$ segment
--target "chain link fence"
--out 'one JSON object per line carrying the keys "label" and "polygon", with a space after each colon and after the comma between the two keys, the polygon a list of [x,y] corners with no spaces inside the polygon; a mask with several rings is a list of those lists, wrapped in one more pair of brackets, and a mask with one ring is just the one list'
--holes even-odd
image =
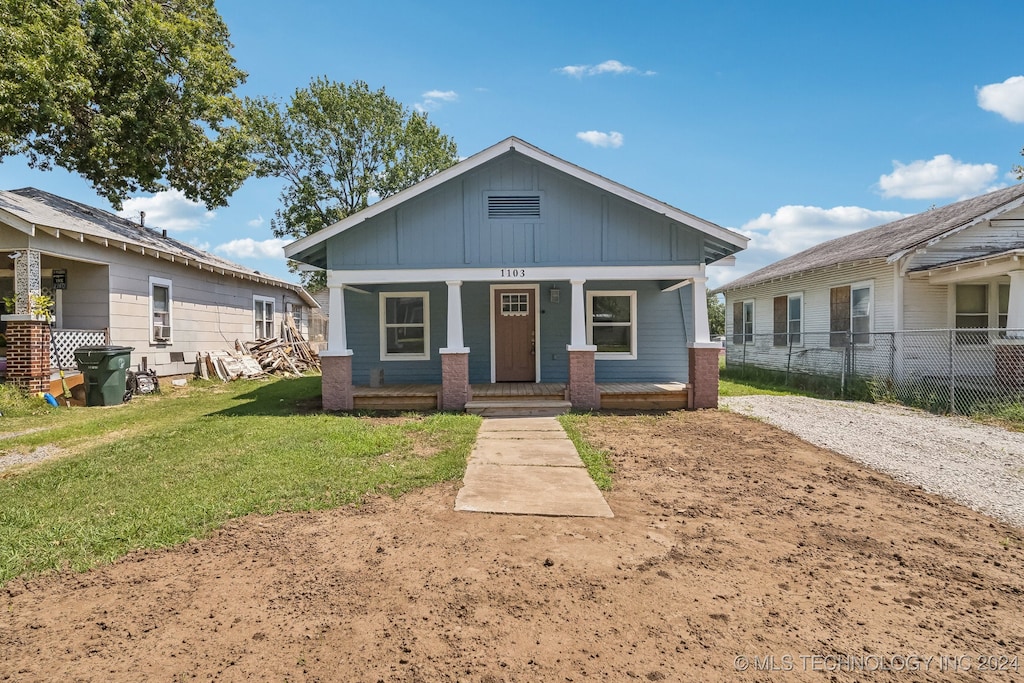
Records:
{"label": "chain link fence", "polygon": [[825,333],[729,335],[725,341],[727,370],[761,368],[783,375],[788,384],[799,378],[818,378],[834,384],[839,395],[850,396],[869,394],[873,399],[897,402],[941,413],[965,414],[1024,409],[1024,330],[986,329],[936,329],[880,333]]}

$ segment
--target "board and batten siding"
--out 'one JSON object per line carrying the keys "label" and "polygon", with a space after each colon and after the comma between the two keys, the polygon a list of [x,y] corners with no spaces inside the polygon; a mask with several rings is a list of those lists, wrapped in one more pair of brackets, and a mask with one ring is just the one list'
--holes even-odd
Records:
{"label": "board and batten siding", "polygon": [[[446,347],[447,287],[442,283],[411,283],[365,287],[366,293],[343,289],[347,319],[360,322],[348,326],[348,345],[352,352],[353,384],[368,384],[372,373],[383,370],[384,383],[414,383],[437,384],[441,382],[440,349]],[[595,372],[597,382],[686,382],[688,374],[687,343],[693,339],[692,293],[689,286],[663,293],[657,283],[648,281],[592,282],[586,284],[585,291],[637,291],[637,358],[633,360],[596,359]],[[380,355],[380,325],[379,292],[427,292],[429,296],[429,360],[381,360]],[[539,318],[540,336],[537,352],[540,357],[540,382],[567,382],[568,354],[566,349],[570,336],[571,289],[563,282],[540,282],[536,307]],[[462,288],[463,317],[467,322],[464,332],[464,344],[470,348],[469,362],[470,382],[476,384],[491,383],[490,282],[466,282]],[[551,302],[550,291],[554,286],[560,289],[559,302]]]}
{"label": "board and batten siding", "polygon": [[[327,265],[332,270],[390,268],[445,268],[483,266],[520,267],[530,265],[700,264],[703,256],[703,233],[528,159],[514,156],[498,159],[334,236],[327,244]],[[487,197],[490,192],[519,192],[540,196],[540,219],[491,219],[487,216]]]}

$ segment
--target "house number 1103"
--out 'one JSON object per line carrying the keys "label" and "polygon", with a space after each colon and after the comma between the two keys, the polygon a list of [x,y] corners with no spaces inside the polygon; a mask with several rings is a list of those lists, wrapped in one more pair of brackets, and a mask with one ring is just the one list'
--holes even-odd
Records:
{"label": "house number 1103", "polygon": [[517,268],[510,268],[508,269],[504,268],[500,270],[502,278],[526,278],[526,273],[525,269]]}

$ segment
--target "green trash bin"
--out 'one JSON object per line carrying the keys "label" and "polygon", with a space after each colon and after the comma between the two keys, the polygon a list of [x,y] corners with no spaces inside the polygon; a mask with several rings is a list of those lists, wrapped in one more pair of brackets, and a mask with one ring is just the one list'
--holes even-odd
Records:
{"label": "green trash bin", "polygon": [[124,402],[126,394],[127,371],[130,364],[130,357],[133,347],[117,346],[86,346],[75,349],[74,355],[78,368],[83,374],[86,391],[86,406],[100,406],[119,405]]}

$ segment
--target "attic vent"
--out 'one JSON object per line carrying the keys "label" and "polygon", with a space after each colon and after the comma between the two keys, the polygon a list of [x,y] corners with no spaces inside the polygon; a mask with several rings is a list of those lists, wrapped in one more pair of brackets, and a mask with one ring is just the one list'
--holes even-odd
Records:
{"label": "attic vent", "polygon": [[540,219],[540,196],[536,194],[520,194],[518,195],[488,195],[487,202],[488,220],[535,219]]}

